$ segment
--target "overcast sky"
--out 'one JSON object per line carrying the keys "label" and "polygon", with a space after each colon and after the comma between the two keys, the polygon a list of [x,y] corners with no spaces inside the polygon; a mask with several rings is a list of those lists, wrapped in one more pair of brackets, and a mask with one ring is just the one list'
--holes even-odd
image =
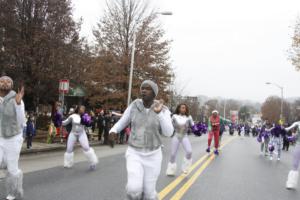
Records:
{"label": "overcast sky", "polygon": [[[287,58],[287,52],[291,44],[291,39],[296,18],[300,15],[300,0],[211,0],[207,1],[191,0],[148,0],[161,11],[172,11],[174,16],[161,16],[160,19],[169,39],[173,40],[171,51],[171,60],[176,73],[178,88],[184,88],[184,95],[206,95],[211,97],[220,96],[227,98],[248,99],[263,102],[269,95],[280,95],[280,89],[265,84],[268,80],[284,86],[284,97],[291,97],[300,96],[300,72],[296,72],[294,67]],[[92,29],[102,14],[105,6],[105,0],[73,0],[75,18],[83,17],[84,23],[82,29],[82,34],[92,40]]]}

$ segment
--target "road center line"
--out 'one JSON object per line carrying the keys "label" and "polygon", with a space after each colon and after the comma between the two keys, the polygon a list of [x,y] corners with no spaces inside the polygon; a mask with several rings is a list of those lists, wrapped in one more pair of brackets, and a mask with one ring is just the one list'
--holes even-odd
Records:
{"label": "road center line", "polygon": [[[190,174],[191,174],[194,169],[196,168],[212,154],[207,154],[203,156],[197,161],[197,162],[192,165],[188,173],[186,174],[183,173],[179,176],[162,190],[159,194],[159,199],[162,200],[178,185]],[[224,141],[220,149],[221,149],[228,143],[236,137],[232,138],[231,138]]]}
{"label": "road center line", "polygon": [[[216,156],[212,154],[208,159],[195,173],[185,184],[181,187],[171,199],[172,200],[180,200],[183,196],[189,189],[203,172],[215,158]],[[224,142],[224,143],[221,148],[222,148],[229,143],[234,139],[237,137],[235,137],[230,139],[229,139]]]}

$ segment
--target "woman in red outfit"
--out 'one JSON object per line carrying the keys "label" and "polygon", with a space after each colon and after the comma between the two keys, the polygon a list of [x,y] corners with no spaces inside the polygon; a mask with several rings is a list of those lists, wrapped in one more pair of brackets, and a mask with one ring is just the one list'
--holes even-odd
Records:
{"label": "woman in red outfit", "polygon": [[206,151],[209,153],[210,152],[210,148],[213,137],[214,139],[215,150],[214,152],[217,156],[219,153],[218,149],[219,145],[219,137],[220,129],[221,119],[217,110],[215,110],[212,112],[212,116],[209,119],[209,126],[208,143],[208,147]]}

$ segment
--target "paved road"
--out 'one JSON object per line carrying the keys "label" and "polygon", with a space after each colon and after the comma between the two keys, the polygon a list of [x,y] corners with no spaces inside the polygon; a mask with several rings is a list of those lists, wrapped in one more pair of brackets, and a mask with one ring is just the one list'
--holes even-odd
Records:
{"label": "paved road", "polygon": [[[243,200],[279,200],[300,199],[299,191],[287,191],[284,187],[286,176],[290,167],[291,153],[284,152],[280,162],[274,161],[270,161],[264,157],[259,155],[259,147],[254,138],[234,137],[227,136],[223,138],[224,144],[220,157],[216,157],[205,154],[206,142],[206,136],[202,137],[198,137],[190,136],[192,142],[194,163],[192,172],[185,176],[180,174],[178,169],[178,176],[172,178],[164,176],[167,165],[170,151],[169,148],[170,139],[164,139],[164,157],[161,175],[157,187],[157,189],[162,199],[172,199],[197,200],[201,199],[214,200],[232,200],[236,199]],[[96,171],[90,173],[87,169],[88,165],[79,149],[75,153],[77,162],[73,169],[65,169],[61,166],[62,160],[63,152],[59,152],[22,156],[21,161],[21,166],[25,172],[24,180],[25,200],[124,200],[125,194],[126,174],[124,153],[127,146],[123,145],[112,149],[105,147],[99,147],[95,148],[100,161]],[[3,199],[4,183],[0,180],[0,199]],[[182,148],[178,157],[178,164],[180,164],[183,157]]]}

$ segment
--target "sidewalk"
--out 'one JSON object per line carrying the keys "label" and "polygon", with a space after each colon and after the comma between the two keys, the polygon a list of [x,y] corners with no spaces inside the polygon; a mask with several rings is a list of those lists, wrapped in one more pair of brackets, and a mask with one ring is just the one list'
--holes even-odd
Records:
{"label": "sidewalk", "polygon": [[[25,139],[22,147],[21,154],[21,155],[28,154],[40,153],[45,152],[58,151],[62,151],[66,149],[66,142],[65,142],[62,144],[58,142],[55,142],[51,144],[43,143],[45,142],[33,141],[32,143],[32,147],[31,149],[27,149],[26,143]],[[90,146],[104,146],[96,139],[98,136],[98,134],[92,133],[90,133],[91,139],[91,141],[89,141]],[[79,146],[80,146],[78,142],[75,147],[75,148]],[[46,141],[47,134],[45,137],[43,141]]]}
{"label": "sidewalk", "polygon": [[[32,143],[32,147],[31,149],[27,149],[26,144],[26,142],[24,142],[22,147],[21,154],[22,155],[27,154],[31,154],[45,152],[58,151],[67,149],[66,148],[66,144],[54,143],[50,144],[38,142],[34,142]],[[90,146],[99,146],[101,145],[99,141],[90,141]],[[81,145],[77,144],[76,147],[80,146]]]}
{"label": "sidewalk", "polygon": [[[37,171],[48,169],[56,167],[63,167],[63,156],[65,149],[65,145],[56,143],[52,144],[48,144],[35,142],[33,144],[34,149],[26,150],[26,146],[23,145],[21,154],[24,154],[20,158],[19,165],[22,170],[24,174]],[[116,145],[113,149],[108,145],[101,144],[97,141],[91,141],[90,144],[94,149],[96,154],[99,159],[119,154],[125,154],[127,148],[127,144],[121,145]],[[82,162],[86,162],[86,155],[82,151],[78,143],[74,151],[76,155],[74,161],[76,163]],[[3,177],[5,177],[5,170],[0,169],[0,184],[2,180],[3,182]],[[1,195],[1,189],[0,192]]]}

